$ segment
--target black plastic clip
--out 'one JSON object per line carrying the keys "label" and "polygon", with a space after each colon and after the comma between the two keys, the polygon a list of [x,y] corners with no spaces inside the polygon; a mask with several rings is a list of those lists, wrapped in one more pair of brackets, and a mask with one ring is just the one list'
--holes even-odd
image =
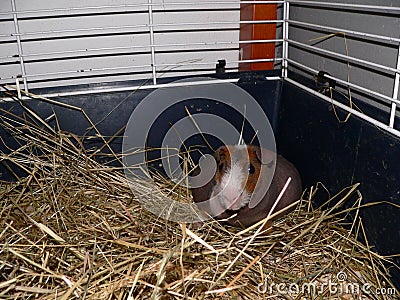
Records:
{"label": "black plastic clip", "polygon": [[225,73],[226,60],[218,60],[218,64],[216,64],[216,73],[219,74],[221,73]]}
{"label": "black plastic clip", "polygon": [[336,83],[336,81],[332,79],[325,77],[325,75],[327,75],[332,76],[327,72],[323,71],[319,71],[318,75],[316,76],[316,80],[317,84],[319,84],[326,88],[330,88],[335,89]]}

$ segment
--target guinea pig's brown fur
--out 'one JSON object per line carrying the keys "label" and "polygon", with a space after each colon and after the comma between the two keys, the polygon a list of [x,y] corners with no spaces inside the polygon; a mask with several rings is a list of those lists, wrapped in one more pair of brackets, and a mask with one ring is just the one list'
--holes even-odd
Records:
{"label": "guinea pig's brown fur", "polygon": [[[212,201],[220,201],[226,210],[215,217],[218,219],[223,219],[231,217],[227,222],[231,225],[239,227],[247,227],[253,225],[267,216],[288,178],[291,177],[291,181],[283,196],[274,211],[275,213],[299,199],[302,191],[300,175],[294,166],[288,161],[280,155],[274,156],[271,151],[252,145],[236,145],[232,146],[222,146],[213,154],[217,164],[216,174],[207,184],[201,187],[192,189],[192,193],[194,202],[201,202],[216,196]],[[249,208],[249,201],[258,181],[262,184],[267,181],[268,176],[272,177],[272,169],[273,157],[276,157],[276,164],[270,187],[259,203],[255,207]],[[261,153],[263,162],[265,168],[261,168]],[[247,172],[246,176],[242,176]]]}

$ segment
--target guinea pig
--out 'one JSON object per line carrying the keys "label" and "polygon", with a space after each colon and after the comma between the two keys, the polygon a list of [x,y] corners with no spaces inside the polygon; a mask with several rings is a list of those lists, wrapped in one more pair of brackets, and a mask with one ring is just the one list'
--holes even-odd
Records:
{"label": "guinea pig", "polygon": [[[302,189],[300,176],[294,165],[280,155],[277,155],[271,151],[254,145],[233,145],[231,146],[222,146],[216,150],[213,156],[217,165],[214,177],[206,184],[200,187],[196,187],[192,189],[192,194],[194,202],[200,204],[205,201],[209,200],[208,213],[218,219],[224,219],[231,217],[227,220],[228,224],[239,227],[248,227],[267,217],[271,209],[288,178],[291,177],[291,182],[273,212],[277,212],[301,198]],[[271,182],[269,189],[262,194],[263,196],[255,206],[250,204],[251,198],[256,189],[256,185],[266,189],[269,182]],[[275,170],[273,173],[273,166],[275,162]]]}

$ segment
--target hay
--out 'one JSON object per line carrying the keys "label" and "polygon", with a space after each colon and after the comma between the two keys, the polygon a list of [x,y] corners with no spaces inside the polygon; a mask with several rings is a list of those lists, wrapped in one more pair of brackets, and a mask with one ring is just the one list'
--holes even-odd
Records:
{"label": "hay", "polygon": [[[1,154],[0,161],[12,171],[15,164],[29,174],[14,183],[0,183],[0,299],[6,299],[269,299],[320,299],[324,298],[357,299],[382,299],[382,295],[376,296],[359,291],[354,287],[371,286],[371,290],[384,288],[392,294],[395,290],[384,262],[390,264],[390,259],[377,255],[367,246],[357,241],[356,236],[364,235],[362,223],[358,215],[362,198],[355,185],[346,188],[326,203],[335,203],[332,208],[327,205],[317,209],[312,207],[311,200],[320,185],[306,192],[294,211],[275,222],[271,228],[264,229],[265,221],[245,230],[229,227],[212,220],[200,224],[179,224],[159,218],[145,210],[136,200],[121,169],[101,164],[94,159],[95,150],[89,151],[82,148],[83,141],[73,134],[51,129],[37,121],[37,116],[24,119],[2,110],[1,124],[20,143],[20,147]],[[350,198],[357,199],[352,207],[344,209],[344,205]],[[142,187],[144,195],[150,188],[138,180],[136,188]],[[355,220],[350,224],[344,216],[352,211]],[[400,294],[394,295],[384,295],[388,299],[395,299]],[[159,185],[167,190],[171,188],[164,182]],[[183,189],[175,195],[182,197]],[[333,295],[332,286],[338,288]]]}

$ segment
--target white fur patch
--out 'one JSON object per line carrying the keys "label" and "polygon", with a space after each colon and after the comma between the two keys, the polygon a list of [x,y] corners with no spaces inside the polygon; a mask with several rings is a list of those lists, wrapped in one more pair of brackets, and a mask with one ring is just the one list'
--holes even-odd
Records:
{"label": "white fur patch", "polygon": [[245,144],[236,144],[238,145],[234,145],[234,149],[235,148],[239,150],[243,150],[246,149],[247,151],[247,145]]}
{"label": "white fur patch", "polygon": [[224,175],[221,180],[220,189],[218,193],[219,198],[224,208],[227,209],[237,210],[247,205],[250,199],[250,195],[247,191],[245,187],[245,183],[247,178],[247,173],[245,173],[243,169],[239,163],[233,163],[230,169],[228,169]]}

